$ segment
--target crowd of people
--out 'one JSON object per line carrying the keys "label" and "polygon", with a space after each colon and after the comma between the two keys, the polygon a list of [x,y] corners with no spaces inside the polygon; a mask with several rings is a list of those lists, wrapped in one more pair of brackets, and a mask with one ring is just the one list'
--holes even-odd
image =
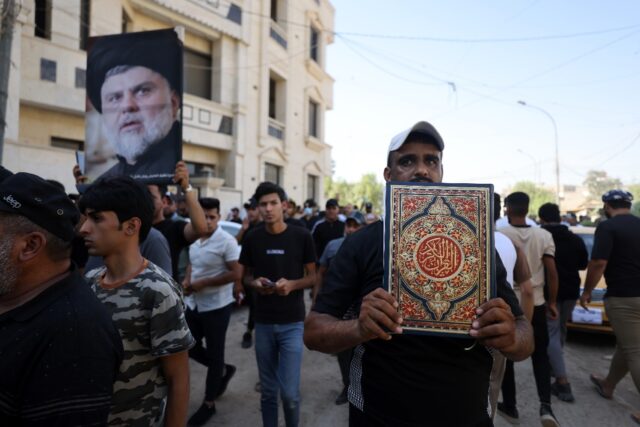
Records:
{"label": "crowd of people", "polygon": [[[312,199],[297,207],[277,183],[261,182],[242,209],[233,206],[227,219],[242,225],[235,237],[220,227],[222,207],[217,198],[197,197],[184,162],[177,163],[173,180],[179,194],[170,193],[165,185],[144,185],[127,176],[106,176],[87,186],[74,202],[59,184],[25,172],[13,173],[0,167],[0,342],[0,425],[63,426],[114,425],[165,426],[204,425],[216,414],[216,404],[238,369],[225,359],[225,340],[234,304],[247,302],[249,317],[241,347],[254,347],[259,376],[260,408],[264,427],[277,427],[280,403],[287,427],[300,425],[300,386],[303,347],[337,355],[343,386],[334,403],[349,404],[349,426],[419,426],[428,425],[491,426],[496,412],[515,423],[518,419],[514,363],[531,357],[539,401],[540,422],[544,426],[560,426],[551,406],[551,394],[565,402],[575,401],[562,355],[567,321],[578,299],[585,305],[603,273],[609,287],[605,306],[618,341],[608,376],[590,376],[599,394],[610,399],[618,382],[629,372],[640,390],[640,287],[640,220],[630,215],[632,195],[619,189],[603,194],[604,210],[610,219],[598,225],[591,260],[583,242],[564,225],[557,205],[548,202],[539,209],[540,225],[528,221],[529,196],[518,191],[505,197],[506,219],[500,217],[501,199],[495,195],[496,296],[478,307],[467,338],[403,334],[403,321],[393,297],[382,288],[384,226],[368,202],[362,208],[330,198],[321,213]],[[442,183],[444,140],[430,123],[421,122],[391,138],[384,181]],[[189,358],[208,368],[202,405],[189,415]],[[589,268],[582,296],[578,270]],[[311,289],[312,306],[307,315],[304,289]],[[82,173],[75,167],[76,180],[82,184]],[[631,415],[640,424],[640,412]]]}

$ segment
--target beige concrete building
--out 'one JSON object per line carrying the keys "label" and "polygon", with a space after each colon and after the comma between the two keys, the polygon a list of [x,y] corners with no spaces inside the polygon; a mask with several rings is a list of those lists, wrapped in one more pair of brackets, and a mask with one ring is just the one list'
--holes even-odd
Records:
{"label": "beige concrete building", "polygon": [[224,212],[248,199],[260,181],[269,180],[279,182],[297,203],[307,198],[322,199],[323,177],[331,174],[331,148],[324,140],[324,113],[332,108],[333,79],[325,72],[326,48],[333,40],[334,8],[327,0],[24,0],[14,33],[6,136],[2,164],[15,171],[28,171],[63,182],[69,191],[74,191],[71,169],[75,163],[75,151],[84,149],[86,42],[89,36],[170,28],[176,28],[184,43],[183,154],[201,194],[221,198]]}

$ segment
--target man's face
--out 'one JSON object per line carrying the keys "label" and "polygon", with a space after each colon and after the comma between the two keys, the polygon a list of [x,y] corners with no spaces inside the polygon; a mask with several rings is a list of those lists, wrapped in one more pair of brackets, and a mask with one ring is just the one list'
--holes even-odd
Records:
{"label": "man's face", "polygon": [[260,220],[260,213],[257,207],[253,208],[248,208],[247,211],[247,215],[249,219],[249,222],[252,223],[256,222]]}
{"label": "man's face", "polygon": [[608,203],[604,203],[603,208],[604,213],[606,218],[609,219],[610,219],[612,215],[611,212],[611,208]]}
{"label": "man's face", "polygon": [[207,227],[207,233],[212,234],[216,229],[220,220],[220,215],[217,209],[204,209],[204,211]]}
{"label": "man's face", "polygon": [[239,217],[239,210],[237,209],[233,209],[231,210],[232,216],[234,219]]}
{"label": "man's face", "polygon": [[177,210],[179,215],[185,218],[189,216],[188,207],[185,200],[179,200],[177,204]]}
{"label": "man's face", "polygon": [[284,208],[283,203],[280,199],[277,193],[273,193],[262,196],[258,202],[259,211],[263,219],[266,224],[274,224],[283,221],[283,212]]}
{"label": "man's face", "polygon": [[350,216],[353,211],[353,206],[352,204],[348,204],[344,206],[344,215],[346,216]]}
{"label": "man's face", "polygon": [[126,159],[127,163],[134,164],[139,156],[145,152],[148,147],[164,138],[169,132],[176,118],[179,105],[179,99],[175,92],[171,90],[167,80],[161,75],[145,67],[137,66],[131,68],[124,72],[108,77],[102,85],[101,92],[103,128],[108,139],[114,146],[118,154]]}
{"label": "man's face", "polygon": [[416,141],[411,141],[404,144],[397,150],[391,153],[391,165],[385,168],[384,173],[385,181],[428,182],[438,183],[442,182],[443,173],[442,158],[442,153],[434,144]]}
{"label": "man's face", "polygon": [[165,218],[169,218],[173,216],[173,215],[176,211],[177,208],[175,203],[168,197],[163,195],[162,199],[163,205],[162,211],[163,209],[163,215]]}
{"label": "man's face", "polygon": [[352,219],[348,219],[346,222],[345,227],[345,235],[347,236],[357,231],[361,226],[356,221]]}
{"label": "man's face", "polygon": [[20,272],[20,268],[13,255],[16,241],[16,237],[5,232],[5,228],[1,222],[0,224],[0,233],[3,237],[0,241],[0,298],[4,295],[11,293],[16,287]]}
{"label": "man's face", "polygon": [[332,206],[334,205],[327,207],[325,211],[325,216],[328,221],[335,221],[338,219],[339,211],[339,207],[337,206]]}
{"label": "man's face", "polygon": [[84,240],[89,254],[93,256],[107,256],[117,252],[121,249],[126,237],[124,229],[124,223],[120,223],[115,212],[111,211],[102,211],[98,212],[88,208],[85,212],[86,217],[85,221],[80,229],[80,233]]}
{"label": "man's face", "polygon": [[164,211],[165,203],[159,189],[158,185],[146,185],[152,197],[154,206],[154,218],[157,218],[159,212]]}

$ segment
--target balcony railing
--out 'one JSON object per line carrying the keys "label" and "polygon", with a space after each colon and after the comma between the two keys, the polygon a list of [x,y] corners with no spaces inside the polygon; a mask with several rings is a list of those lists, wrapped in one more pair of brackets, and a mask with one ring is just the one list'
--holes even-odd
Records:
{"label": "balcony railing", "polygon": [[284,139],[285,125],[275,120],[276,119],[269,118],[268,130],[268,134],[273,137],[282,140]]}

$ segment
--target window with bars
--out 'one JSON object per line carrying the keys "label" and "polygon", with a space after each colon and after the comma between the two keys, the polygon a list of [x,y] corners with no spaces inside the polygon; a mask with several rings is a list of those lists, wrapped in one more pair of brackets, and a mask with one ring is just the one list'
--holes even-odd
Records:
{"label": "window with bars", "polygon": [[310,99],[309,104],[309,124],[308,122],[309,135],[318,138],[319,136],[319,104]]}
{"label": "window with bars", "polygon": [[312,26],[310,28],[310,47],[309,45],[310,58],[314,60],[318,65],[320,62],[320,32]]}
{"label": "window with bars", "polygon": [[265,181],[269,181],[279,185],[281,184],[281,167],[270,163],[265,163]]}

